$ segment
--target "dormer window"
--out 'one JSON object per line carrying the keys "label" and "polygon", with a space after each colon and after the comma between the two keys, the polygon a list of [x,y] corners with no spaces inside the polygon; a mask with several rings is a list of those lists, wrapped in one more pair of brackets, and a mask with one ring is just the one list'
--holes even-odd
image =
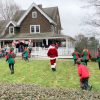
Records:
{"label": "dormer window", "polygon": [[9,34],[14,34],[14,28],[15,27],[11,26],[9,28]]}
{"label": "dormer window", "polygon": [[33,12],[32,13],[32,18],[37,18],[37,12],[35,11]]}

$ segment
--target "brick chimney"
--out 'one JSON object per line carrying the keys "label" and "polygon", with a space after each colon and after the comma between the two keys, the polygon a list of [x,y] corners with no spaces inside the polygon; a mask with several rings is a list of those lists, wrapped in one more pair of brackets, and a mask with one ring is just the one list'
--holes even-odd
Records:
{"label": "brick chimney", "polygon": [[41,8],[42,8],[42,4],[39,4],[38,7]]}

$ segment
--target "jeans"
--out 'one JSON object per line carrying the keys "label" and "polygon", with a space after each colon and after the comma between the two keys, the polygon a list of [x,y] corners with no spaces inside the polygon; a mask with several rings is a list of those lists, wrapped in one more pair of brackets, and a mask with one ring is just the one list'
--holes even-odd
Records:
{"label": "jeans", "polygon": [[80,80],[81,84],[81,88],[87,90],[88,90],[89,86],[88,81],[89,78],[84,78]]}

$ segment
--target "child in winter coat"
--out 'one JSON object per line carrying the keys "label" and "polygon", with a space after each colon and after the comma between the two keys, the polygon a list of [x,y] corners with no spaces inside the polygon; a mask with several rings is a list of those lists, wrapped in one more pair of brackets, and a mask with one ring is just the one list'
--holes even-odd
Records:
{"label": "child in winter coat", "polygon": [[92,88],[93,87],[88,84],[89,76],[89,71],[87,67],[85,65],[81,64],[81,60],[79,58],[76,62],[78,67],[78,74],[80,78],[80,85],[82,89],[87,90],[91,90]]}

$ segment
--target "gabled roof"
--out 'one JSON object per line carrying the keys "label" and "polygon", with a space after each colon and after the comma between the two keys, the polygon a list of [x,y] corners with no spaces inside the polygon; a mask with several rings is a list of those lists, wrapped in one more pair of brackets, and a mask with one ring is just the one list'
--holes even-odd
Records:
{"label": "gabled roof", "polygon": [[16,28],[17,24],[17,23],[21,17],[22,17],[25,12],[25,10],[19,10],[19,12],[18,10],[12,18],[12,20],[7,23],[6,28],[11,24],[13,24]]}
{"label": "gabled roof", "polygon": [[55,19],[55,15],[57,11],[58,7],[54,7],[42,8],[42,10],[39,6],[38,8],[38,4],[37,6],[35,3],[33,3],[28,10],[21,10],[17,11],[13,17],[12,16],[12,21],[11,21],[5,26],[7,27],[11,24],[13,24],[15,26],[19,26],[26,16],[34,6],[37,10],[39,10],[41,14],[42,14],[48,19],[50,23],[56,24]]}
{"label": "gabled roof", "polygon": [[[55,13],[57,12],[58,7],[50,7],[46,8],[42,8],[43,11],[53,20],[55,20]],[[20,10],[16,12],[12,19],[13,21],[18,22],[21,17],[25,14],[26,10]],[[55,21],[55,22],[56,22],[57,21]]]}
{"label": "gabled roof", "polygon": [[48,16],[54,20],[55,19],[55,15],[57,12],[58,7],[49,7],[47,8],[43,8],[43,10]]}
{"label": "gabled roof", "polygon": [[34,3],[32,3],[32,4],[29,8],[23,15],[19,20],[17,24],[18,25],[22,24],[21,23],[31,10],[34,6],[42,15],[46,17],[49,22],[56,25],[56,24],[45,12],[41,9],[39,8],[41,7],[37,7],[39,6]]}
{"label": "gabled roof", "polygon": [[7,27],[11,24],[15,25],[13,26],[16,27],[17,25],[18,24],[14,21],[10,21],[6,26]]}

